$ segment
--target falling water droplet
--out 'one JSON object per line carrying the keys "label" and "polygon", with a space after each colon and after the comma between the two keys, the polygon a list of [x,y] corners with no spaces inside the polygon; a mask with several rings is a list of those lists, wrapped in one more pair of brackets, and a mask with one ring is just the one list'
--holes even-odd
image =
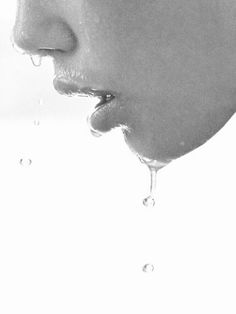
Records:
{"label": "falling water droplet", "polygon": [[143,163],[148,166],[150,174],[150,195],[143,200],[143,205],[147,207],[154,207],[156,203],[155,198],[156,189],[157,171],[167,165],[167,163],[161,162],[143,157],[142,157],[138,155],[138,157],[142,163]]}
{"label": "falling water droplet", "polygon": [[154,270],[154,266],[151,264],[145,264],[143,267],[143,272],[148,273],[152,273]]}
{"label": "falling water droplet", "polygon": [[158,169],[159,168],[149,166],[150,174],[150,195],[146,198],[143,201],[143,205],[147,207],[154,207],[155,205],[155,201],[156,183],[156,176]]}
{"label": "falling water droplet", "polygon": [[34,124],[35,126],[39,126],[40,125],[40,121],[38,120],[34,120]]}
{"label": "falling water droplet", "polygon": [[143,201],[143,205],[147,207],[154,207],[155,205],[155,198],[150,195],[151,196],[146,197]]}
{"label": "falling water droplet", "polygon": [[40,67],[42,63],[42,56],[36,55],[31,55],[30,58],[32,62],[35,67]]}
{"label": "falling water droplet", "polygon": [[32,160],[31,159],[23,158],[21,159],[20,160],[20,165],[25,166],[30,166],[32,164]]}

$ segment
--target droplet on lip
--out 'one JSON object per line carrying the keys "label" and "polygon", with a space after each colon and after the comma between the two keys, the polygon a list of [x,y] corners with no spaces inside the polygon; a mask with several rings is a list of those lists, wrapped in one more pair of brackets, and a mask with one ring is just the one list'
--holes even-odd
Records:
{"label": "droplet on lip", "polygon": [[91,134],[95,137],[101,137],[102,135],[103,134],[91,128],[90,130]]}
{"label": "droplet on lip", "polygon": [[97,138],[102,136],[104,134],[92,128],[94,127],[91,126],[90,117],[90,116],[87,117],[87,122],[89,126],[91,134],[95,137],[97,137]]}
{"label": "droplet on lip", "polygon": [[42,63],[42,56],[35,55],[31,55],[30,58],[32,62],[35,67],[40,67]]}

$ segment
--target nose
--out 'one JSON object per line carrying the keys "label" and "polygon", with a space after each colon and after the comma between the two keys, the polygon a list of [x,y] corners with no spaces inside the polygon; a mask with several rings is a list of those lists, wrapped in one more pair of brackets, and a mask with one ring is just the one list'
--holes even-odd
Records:
{"label": "nose", "polygon": [[77,40],[75,35],[69,24],[67,22],[65,18],[56,13],[55,9],[50,3],[50,1],[30,0],[19,0],[15,24],[13,30],[13,40],[18,47],[24,50],[29,54],[35,54],[43,56],[58,53],[72,53],[76,48],[77,44]]}

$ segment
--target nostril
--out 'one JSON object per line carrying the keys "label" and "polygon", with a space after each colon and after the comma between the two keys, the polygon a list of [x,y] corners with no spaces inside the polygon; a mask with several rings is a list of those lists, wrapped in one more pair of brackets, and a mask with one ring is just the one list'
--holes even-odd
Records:
{"label": "nostril", "polygon": [[58,49],[47,47],[41,47],[37,50],[40,52],[44,53],[45,52],[49,53],[55,51],[60,49]]}
{"label": "nostril", "polygon": [[37,55],[42,56],[40,57],[45,57],[49,56],[49,57],[51,56],[52,57],[56,55],[57,53],[61,53],[62,51],[60,49],[56,49],[47,47],[41,47],[43,48],[39,48],[37,51]]}
{"label": "nostril", "polygon": [[58,54],[61,54],[66,52],[68,52],[61,49],[57,49],[46,47],[41,47],[43,48],[39,48],[37,51],[37,54],[43,57],[46,56],[52,57]]}
{"label": "nostril", "polygon": [[15,45],[29,54],[38,54],[44,56],[53,56],[57,53],[65,53],[72,52],[76,49],[77,45],[77,39],[74,33],[70,27],[67,23],[61,20],[56,19],[42,22],[28,23],[16,23],[13,34]]}

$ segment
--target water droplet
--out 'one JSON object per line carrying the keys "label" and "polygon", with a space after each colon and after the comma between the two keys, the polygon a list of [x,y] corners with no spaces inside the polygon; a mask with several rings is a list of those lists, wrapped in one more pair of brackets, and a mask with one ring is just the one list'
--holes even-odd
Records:
{"label": "water droplet", "polygon": [[145,264],[143,267],[143,272],[148,273],[152,273],[154,270],[154,266],[151,264]]}
{"label": "water droplet", "polygon": [[143,205],[147,207],[154,207],[155,205],[155,200],[151,195],[147,197],[143,200]]}
{"label": "water droplet", "polygon": [[34,124],[35,126],[39,126],[40,125],[40,121],[38,120],[34,120]]}
{"label": "water droplet", "polygon": [[142,157],[138,155],[138,157],[142,163],[143,163],[148,166],[150,174],[150,195],[143,200],[143,205],[147,207],[154,207],[156,203],[155,201],[156,183],[157,171],[167,165],[167,163],[162,162],[155,160],[150,159],[148,158]]}
{"label": "water droplet", "polygon": [[158,169],[158,168],[153,167],[149,166],[150,176],[150,195],[146,198],[143,201],[143,205],[147,207],[154,207],[155,205],[155,201],[156,183],[156,176]]}
{"label": "water droplet", "polygon": [[36,55],[31,55],[30,58],[32,62],[35,67],[40,67],[42,62],[42,56]]}
{"label": "water droplet", "polygon": [[32,164],[32,160],[31,159],[23,158],[21,159],[20,160],[20,164],[23,166],[30,166]]}

